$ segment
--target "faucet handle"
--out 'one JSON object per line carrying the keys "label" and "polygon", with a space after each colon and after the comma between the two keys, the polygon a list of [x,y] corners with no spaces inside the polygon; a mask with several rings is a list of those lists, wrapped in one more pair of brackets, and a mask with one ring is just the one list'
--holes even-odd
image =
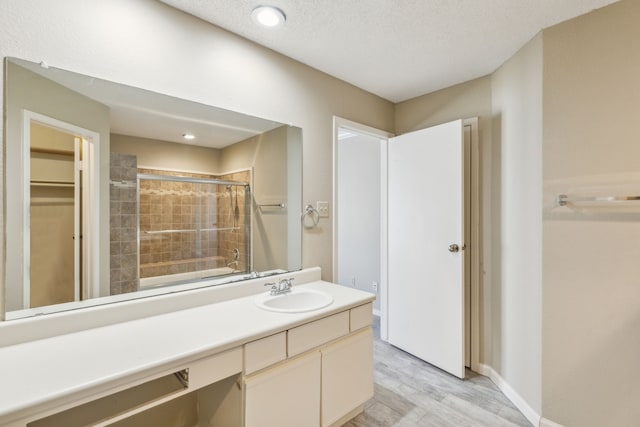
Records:
{"label": "faucet handle", "polygon": [[290,290],[292,285],[291,281],[295,279],[293,278],[284,278],[280,280],[279,286],[279,290],[281,291],[285,291]]}
{"label": "faucet handle", "polygon": [[262,286],[270,286],[270,291],[271,295],[275,295],[278,291],[278,286],[274,283],[266,283]]}

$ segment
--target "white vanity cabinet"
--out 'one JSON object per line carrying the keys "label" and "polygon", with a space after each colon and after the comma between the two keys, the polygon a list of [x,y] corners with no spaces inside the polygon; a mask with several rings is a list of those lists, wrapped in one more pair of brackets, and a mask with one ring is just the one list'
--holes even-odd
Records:
{"label": "white vanity cabinet", "polygon": [[[284,427],[339,426],[362,411],[364,403],[373,396],[373,335],[370,327],[372,319],[372,304],[366,304],[288,330],[284,332],[249,343],[245,345],[245,427],[258,427],[273,426]],[[275,363],[256,363],[261,360],[275,361]]]}
{"label": "white vanity cabinet", "polygon": [[[157,427],[304,427],[341,425],[363,410],[364,402],[373,395],[372,295],[318,279],[300,286],[331,295],[334,303],[323,311],[295,313],[275,313],[256,307],[256,293],[208,304],[61,334],[46,338],[0,347],[0,378],[12,387],[0,387],[0,427],[105,426],[130,427],[150,426]],[[64,322],[91,317],[93,312],[64,314]],[[38,318],[23,326],[31,328],[42,324]],[[262,291],[262,283],[257,282],[255,290]]]}

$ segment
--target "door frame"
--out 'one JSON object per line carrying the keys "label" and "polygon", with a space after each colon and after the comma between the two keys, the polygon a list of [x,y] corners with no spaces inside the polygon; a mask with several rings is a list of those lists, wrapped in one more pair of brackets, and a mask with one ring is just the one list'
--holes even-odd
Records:
{"label": "door frame", "polygon": [[470,368],[475,372],[480,372],[480,342],[481,324],[480,309],[481,305],[480,298],[480,292],[483,282],[481,267],[483,257],[481,252],[482,248],[481,241],[482,237],[481,206],[482,201],[481,194],[481,176],[480,147],[478,123],[478,117],[463,119],[463,127],[470,126],[471,130],[470,150],[470,163],[467,167],[470,175],[470,228],[469,232],[471,253],[470,260],[470,290],[469,295],[470,301],[470,343]]}
{"label": "door frame", "polygon": [[[470,262],[470,285],[469,296],[470,338],[465,345],[470,347],[470,369],[476,372],[480,372],[480,333],[481,329],[480,304],[480,291],[482,287],[482,277],[481,270],[482,258],[481,185],[481,171],[478,123],[478,117],[463,119],[463,127],[471,126],[470,157],[469,165],[464,165],[470,175],[471,226],[469,247],[471,251]],[[333,120],[332,223],[333,276],[334,280],[338,277],[338,237],[339,225],[337,219],[337,190],[339,183],[337,166],[338,156],[338,128],[345,128],[353,131],[380,139],[382,144],[381,169],[381,222],[380,226],[381,238],[381,251],[380,255],[381,281],[379,290],[380,302],[380,329],[381,339],[386,341],[388,337],[388,269],[387,246],[388,241],[387,206],[387,183],[388,139],[396,135],[389,132],[358,123],[335,115]]]}
{"label": "door frame", "polygon": [[[75,164],[74,169],[81,167],[83,171],[83,191],[82,247],[83,270],[82,291],[84,299],[91,298],[99,296],[99,199],[99,173],[98,169],[99,161],[99,133],[38,113],[24,109],[23,114],[22,153],[23,184],[24,182],[22,217],[23,215],[23,261],[22,265],[23,297],[23,308],[27,310],[30,306],[30,201],[31,196],[30,185],[31,136],[30,127],[31,123],[35,122],[75,136],[82,139],[82,145],[89,148],[83,157],[82,165]],[[74,294],[79,295],[78,283],[74,283]]]}
{"label": "door frame", "polygon": [[386,325],[387,279],[387,166],[387,150],[388,138],[395,136],[391,133],[336,116],[333,116],[333,123],[333,169],[332,206],[333,256],[332,260],[333,268],[333,281],[337,280],[338,274],[338,238],[339,226],[337,214],[338,210],[338,187],[339,183],[338,170],[338,159],[339,129],[342,128],[375,138],[380,140],[381,155],[380,164],[380,238],[380,281],[379,285],[381,328],[381,332],[385,340],[387,335]]}

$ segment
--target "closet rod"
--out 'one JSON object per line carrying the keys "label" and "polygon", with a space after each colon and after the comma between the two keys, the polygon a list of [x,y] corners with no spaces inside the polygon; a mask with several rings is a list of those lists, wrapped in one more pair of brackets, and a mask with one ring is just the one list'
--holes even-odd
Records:
{"label": "closet rod", "polygon": [[33,186],[41,186],[62,187],[72,187],[76,184],[72,181],[64,180],[31,180],[30,183]]}

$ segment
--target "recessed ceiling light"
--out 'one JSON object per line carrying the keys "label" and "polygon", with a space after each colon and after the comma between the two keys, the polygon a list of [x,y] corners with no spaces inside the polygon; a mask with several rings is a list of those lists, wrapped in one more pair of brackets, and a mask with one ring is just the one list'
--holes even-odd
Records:
{"label": "recessed ceiling light", "polygon": [[253,20],[261,25],[268,27],[276,27],[284,24],[286,20],[286,17],[283,11],[275,7],[269,6],[257,6],[252,12],[252,16]]}
{"label": "recessed ceiling light", "polygon": [[186,133],[182,135],[184,139],[188,140],[192,140],[196,138],[195,137],[193,134],[189,133]]}

